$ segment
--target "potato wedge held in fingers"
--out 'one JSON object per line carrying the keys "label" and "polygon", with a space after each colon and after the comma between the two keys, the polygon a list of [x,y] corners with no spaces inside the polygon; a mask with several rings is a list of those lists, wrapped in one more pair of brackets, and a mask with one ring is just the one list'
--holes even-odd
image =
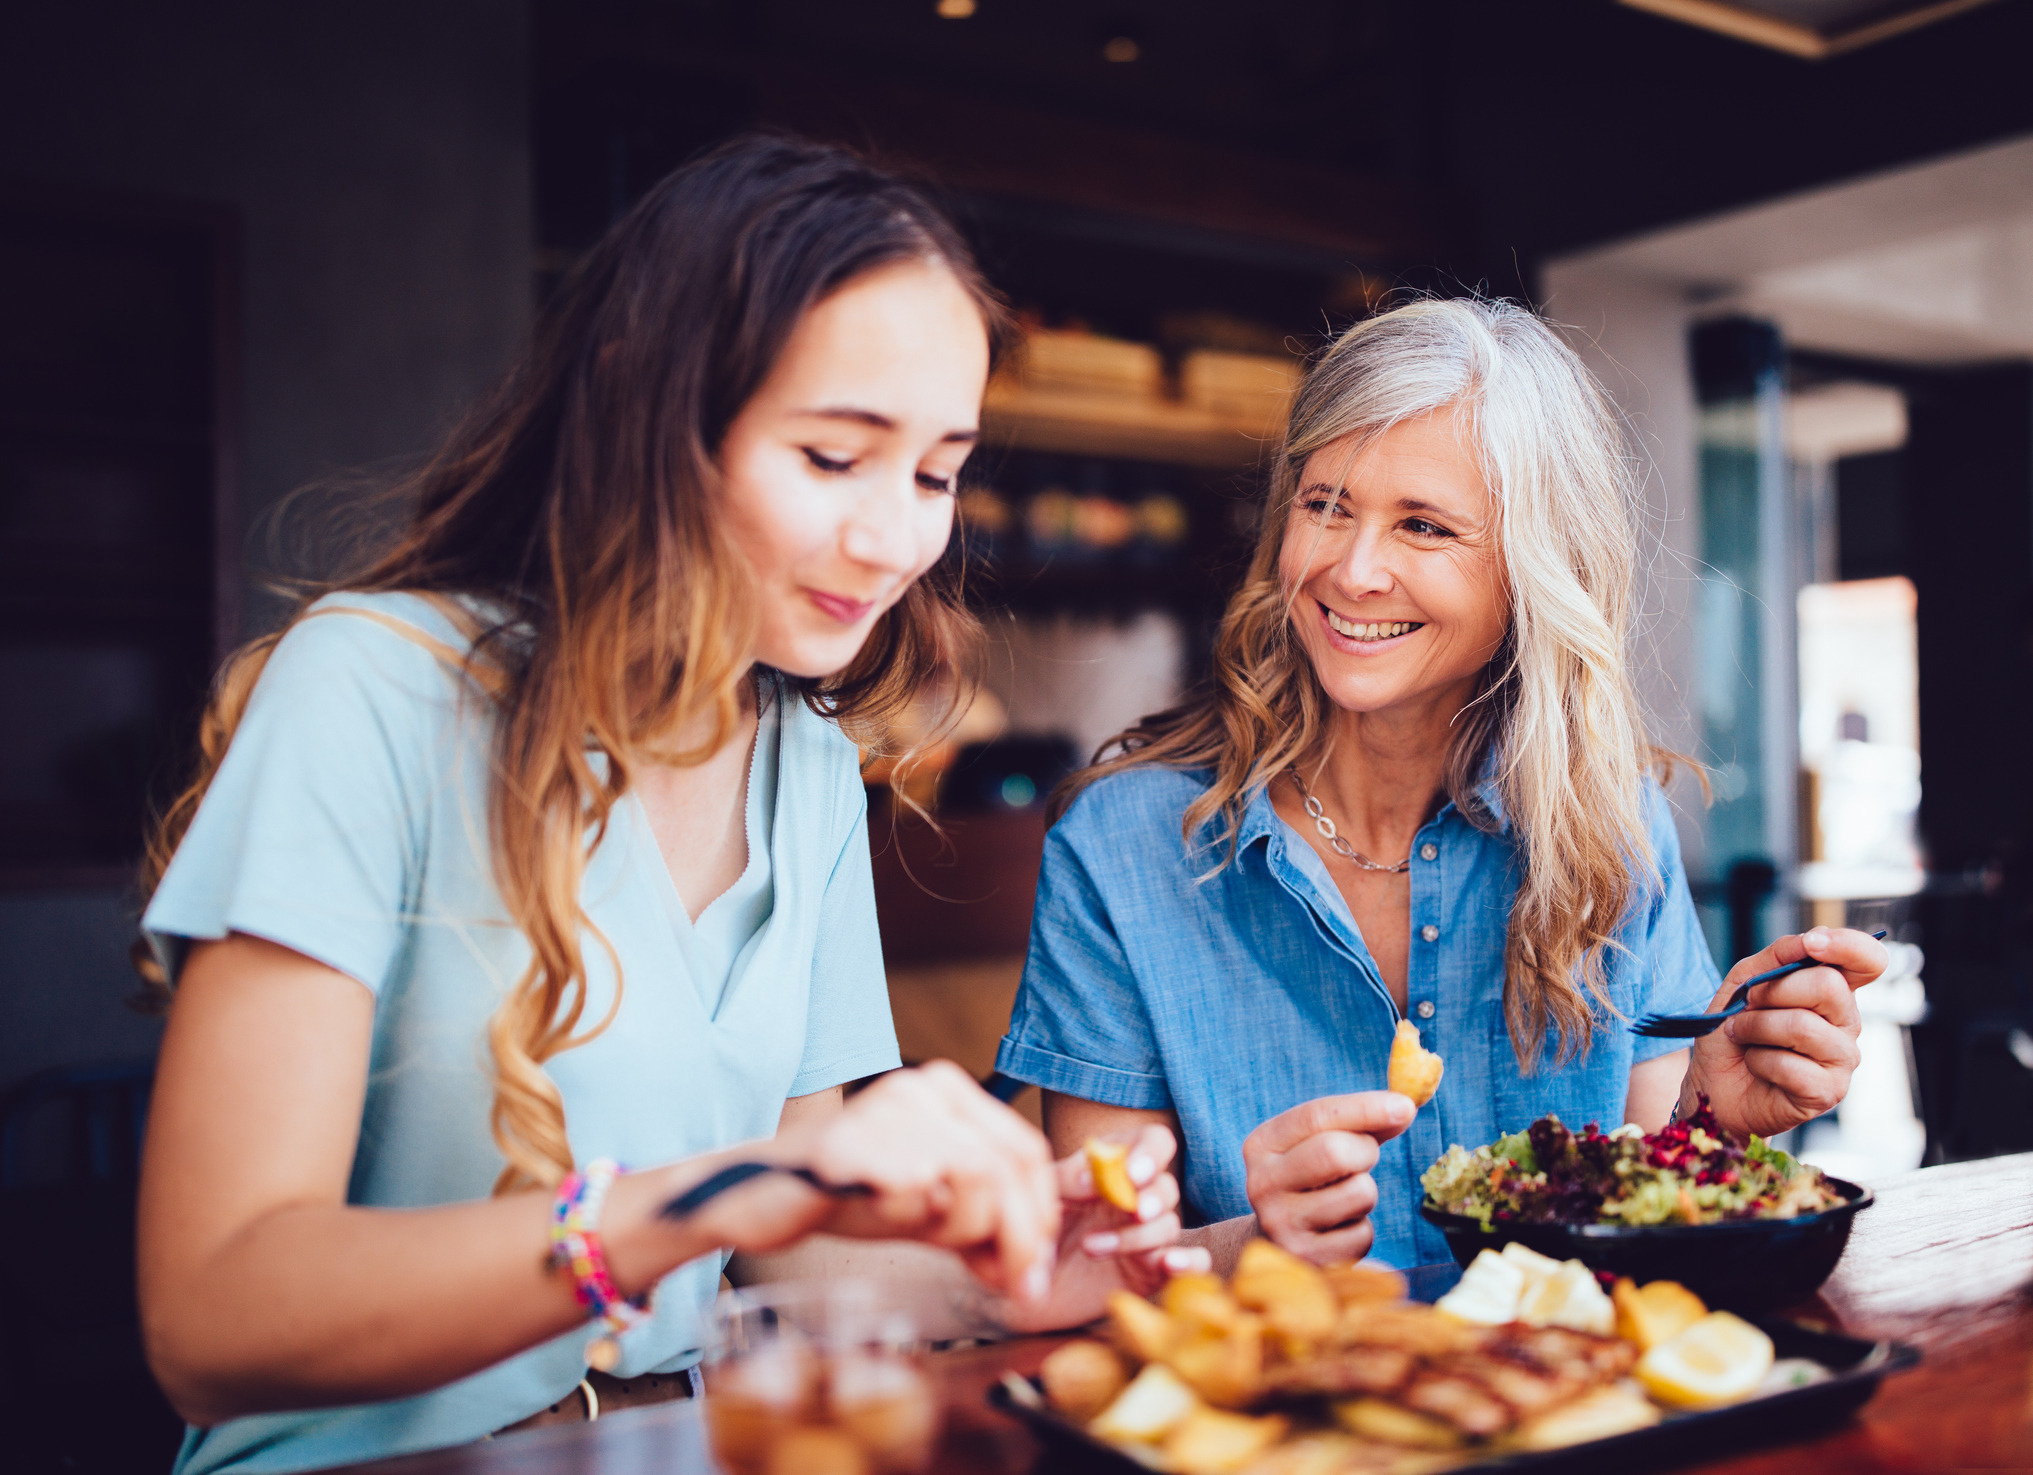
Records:
{"label": "potato wedge held in fingers", "polygon": [[1128,1145],[1089,1138],[1085,1144],[1084,1151],[1099,1196],[1112,1206],[1131,1214],[1137,1213],[1139,1196],[1138,1191],[1129,1174],[1127,1165],[1130,1149]]}
{"label": "potato wedge held in fingers", "polygon": [[1409,1097],[1420,1109],[1429,1102],[1437,1090],[1443,1074],[1443,1062],[1440,1056],[1422,1047],[1419,1029],[1408,1020],[1400,1019],[1389,1055],[1387,1071],[1387,1089]]}

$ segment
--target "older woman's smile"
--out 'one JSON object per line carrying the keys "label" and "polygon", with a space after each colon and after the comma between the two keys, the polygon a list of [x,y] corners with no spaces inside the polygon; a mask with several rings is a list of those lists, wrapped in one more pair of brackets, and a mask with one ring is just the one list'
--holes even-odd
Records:
{"label": "older woman's smile", "polygon": [[1425,622],[1399,620],[1395,621],[1366,621],[1352,620],[1340,615],[1324,602],[1317,601],[1328,629],[1344,641],[1365,646],[1373,650],[1380,645],[1405,637],[1423,628]]}

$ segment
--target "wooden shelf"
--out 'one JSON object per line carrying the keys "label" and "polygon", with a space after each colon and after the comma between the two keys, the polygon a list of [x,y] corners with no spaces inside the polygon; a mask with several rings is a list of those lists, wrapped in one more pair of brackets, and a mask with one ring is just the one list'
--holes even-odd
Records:
{"label": "wooden shelf", "polygon": [[1144,565],[1111,558],[1071,558],[1040,561],[1027,557],[989,567],[971,587],[982,604],[1020,610],[1096,610],[1122,612],[1151,608],[1189,609],[1201,607],[1225,594],[1223,582],[1184,558],[1158,565]]}
{"label": "wooden shelf", "polygon": [[983,405],[983,436],[989,443],[1009,448],[1061,454],[1113,457],[1227,469],[1257,466],[1273,445],[1281,406],[1273,406],[1255,423],[1176,401],[1055,388],[1048,389],[994,383]]}

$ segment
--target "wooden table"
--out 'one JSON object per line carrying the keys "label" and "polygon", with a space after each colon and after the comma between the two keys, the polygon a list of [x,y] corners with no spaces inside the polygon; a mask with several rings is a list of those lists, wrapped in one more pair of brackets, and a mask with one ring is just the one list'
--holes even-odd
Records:
{"label": "wooden table", "polygon": [[[1906,1341],[1922,1350],[1921,1367],[1890,1379],[1854,1420],[1818,1437],[1699,1467],[1713,1475],[1783,1475],[1960,1470],[2033,1470],[2033,1154],[1923,1170],[1881,1183],[1876,1206],[1859,1216],[1846,1255],[1819,1298],[1793,1310],[1798,1319],[1824,1321],[1860,1337]],[[590,1425],[557,1427],[494,1441],[352,1468],[375,1475],[676,1475],[711,1470],[696,1404],[686,1402],[621,1412]],[[984,1406],[984,1391],[1005,1369],[1029,1373],[1059,1339],[1035,1338],[934,1359],[949,1405],[948,1427],[934,1468],[941,1475],[1025,1475],[1058,1467],[1025,1431]]]}

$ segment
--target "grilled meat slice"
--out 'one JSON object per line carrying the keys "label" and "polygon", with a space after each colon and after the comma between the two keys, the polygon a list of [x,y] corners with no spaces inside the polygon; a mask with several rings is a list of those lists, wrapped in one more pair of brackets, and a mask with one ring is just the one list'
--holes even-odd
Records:
{"label": "grilled meat slice", "polygon": [[1490,1329],[1461,1322],[1428,1306],[1411,1304],[1355,1303],[1344,1308],[1333,1339],[1342,1346],[1381,1346],[1397,1348],[1421,1356],[1432,1356],[1475,1349],[1491,1336]]}
{"label": "grilled meat slice", "polygon": [[1557,1328],[1537,1328],[1516,1324],[1495,1329],[1476,1350],[1429,1358],[1402,1400],[1407,1406],[1447,1419],[1465,1432],[1481,1436],[1499,1432],[1524,1419],[1566,1403],[1594,1388],[1621,1378],[1634,1362],[1635,1348],[1623,1341]]}
{"label": "grilled meat slice", "polygon": [[1516,1360],[1547,1369],[1587,1368],[1593,1381],[1610,1382],[1629,1373],[1640,1352],[1634,1344],[1618,1337],[1605,1337],[1558,1327],[1530,1327],[1514,1325],[1499,1329],[1488,1349]]}
{"label": "grilled meat slice", "polygon": [[1521,1364],[1496,1353],[1478,1353],[1452,1356],[1436,1360],[1430,1365],[1433,1373],[1474,1383],[1506,1405],[1518,1420],[1566,1401],[1594,1384],[1591,1378],[1568,1371],[1553,1372]]}
{"label": "grilled meat slice", "polygon": [[1404,1406],[1442,1419],[1473,1437],[1489,1437],[1502,1432],[1519,1421],[1512,1407],[1475,1378],[1438,1371],[1421,1371],[1398,1399]]}
{"label": "grilled meat slice", "polygon": [[1404,1385],[1413,1370],[1414,1356],[1404,1349],[1384,1347],[1356,1347],[1314,1356],[1304,1361],[1274,1369],[1265,1376],[1264,1385],[1267,1392],[1288,1396],[1321,1395],[1341,1398],[1353,1394],[1391,1394]]}

